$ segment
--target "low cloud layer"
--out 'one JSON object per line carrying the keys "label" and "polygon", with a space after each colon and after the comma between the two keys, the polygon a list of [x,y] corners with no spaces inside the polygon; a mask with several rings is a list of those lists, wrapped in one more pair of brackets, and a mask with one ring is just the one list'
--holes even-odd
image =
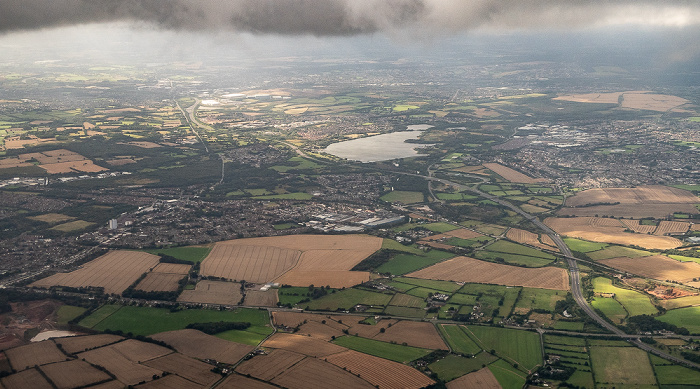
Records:
{"label": "low cloud layer", "polygon": [[208,30],[246,32],[267,34],[333,36],[405,32],[415,35],[465,31],[475,29],[491,29],[495,30],[581,28],[628,24],[682,27],[700,23],[700,2],[693,0],[662,1],[654,0],[523,0],[514,1],[494,0],[1,0],[0,5],[0,32],[37,29],[88,23],[131,21],[150,24],[166,29],[181,30]]}

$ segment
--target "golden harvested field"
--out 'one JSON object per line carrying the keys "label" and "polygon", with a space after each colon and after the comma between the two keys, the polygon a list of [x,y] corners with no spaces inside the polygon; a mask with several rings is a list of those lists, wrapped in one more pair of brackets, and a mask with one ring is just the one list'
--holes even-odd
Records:
{"label": "golden harvested field", "polygon": [[95,348],[104,346],[124,339],[123,337],[109,334],[97,334],[99,335],[76,336],[60,338],[54,339],[55,343],[60,344],[64,351],[70,354],[73,354]]}
{"label": "golden harvested field", "polygon": [[128,359],[135,362],[141,362],[160,357],[172,353],[173,351],[164,347],[150,343],[143,342],[133,339],[129,339],[103,348],[111,348],[117,351]]}
{"label": "golden harvested field", "polygon": [[506,180],[510,182],[531,184],[545,182],[548,180],[540,178],[535,179],[508,167],[501,165],[497,163],[484,163],[483,166],[494,172]]}
{"label": "golden harvested field", "polygon": [[108,346],[82,353],[77,355],[80,359],[84,359],[91,364],[102,366],[112,373],[118,380],[128,385],[135,385],[143,381],[151,381],[154,375],[160,375],[164,372],[131,361],[121,353],[110,346]]}
{"label": "golden harvested field", "polygon": [[60,224],[49,229],[63,232],[68,232],[82,230],[94,224],[94,223],[89,222],[81,220],[71,221],[66,223]]}
{"label": "golden harvested field", "polygon": [[220,281],[208,281],[204,280],[198,282],[194,290],[183,290],[177,301],[197,303],[208,304],[237,305],[243,296],[241,293],[239,283]]}
{"label": "golden harvested field", "polygon": [[648,204],[641,207],[639,205],[631,204],[607,205],[590,206],[579,208],[562,208],[556,213],[563,216],[591,216],[600,215],[620,217],[635,218],[653,217],[658,219],[667,217],[675,212],[691,214],[698,214],[698,210],[693,204],[681,203],[670,203],[666,204]]}
{"label": "golden harvested field", "polygon": [[248,375],[265,381],[269,381],[276,377],[306,357],[305,355],[300,354],[284,350],[278,349],[272,351],[266,355],[256,355],[251,359],[244,362],[236,368],[237,373]]}
{"label": "golden harvested field", "polygon": [[80,360],[73,360],[62,362],[41,366],[40,369],[59,389],[66,389],[80,387],[99,382],[108,380],[111,378],[108,374],[93,367],[89,364]]}
{"label": "golden harvested field", "polygon": [[178,287],[178,283],[184,276],[180,274],[173,274],[150,272],[135,288],[135,289],[152,292],[153,291],[177,291]]}
{"label": "golden harvested field", "polygon": [[444,235],[464,239],[471,239],[483,236],[483,235],[477,232],[462,228],[450,231],[444,233]]}
{"label": "golden harvested field", "polygon": [[[519,243],[527,244],[539,248],[557,251],[559,250],[555,247],[553,247],[542,243],[539,239],[539,235],[528,231],[515,228],[510,228],[506,235],[507,238]],[[551,242],[551,238],[547,237]]]}
{"label": "golden harvested field", "polygon": [[242,280],[257,283],[269,282],[278,277],[293,267],[301,256],[301,252],[297,250],[292,250],[269,246],[239,245],[230,245],[225,242],[218,242],[201,265],[201,274],[205,276],[215,276],[237,281]]}
{"label": "golden harvested field", "polygon": [[182,330],[172,331],[151,335],[151,338],[162,341],[173,347],[179,352],[188,356],[200,359],[212,359],[221,362],[231,364],[235,364],[247,354],[255,348],[253,346],[232,342],[192,329],[186,329]]}
{"label": "golden harvested field", "polygon": [[325,324],[324,324],[319,321],[308,321],[307,323],[302,325],[296,333],[300,335],[307,335],[315,338],[324,340],[329,341],[335,338],[340,337],[344,335],[342,331]]}
{"label": "golden harvested field", "polygon": [[55,213],[48,213],[46,214],[31,217],[27,217],[30,219],[45,222],[51,224],[55,224],[73,220],[76,218],[71,216]]}
{"label": "golden harvested field", "polygon": [[[373,339],[389,342],[395,342],[399,344],[405,342],[410,346],[431,349],[438,349],[447,350],[448,348],[432,323],[403,320],[398,322],[387,328],[385,332],[377,334]],[[376,326],[387,327],[384,323],[380,322]]]}
{"label": "golden harvested field", "polygon": [[108,253],[84,265],[78,270],[68,273],[59,273],[35,282],[31,286],[47,288],[54,286],[85,287],[103,287],[106,293],[120,294],[143,274],[158,265],[159,261],[158,256],[142,252],[122,250],[116,250]]}
{"label": "golden harvested field", "polygon": [[369,272],[348,272],[359,262],[381,248],[382,239],[364,235],[319,236],[315,235],[294,235],[288,236],[242,239],[217,243],[212,251],[202,263],[201,273],[206,276],[215,276],[230,279],[261,283],[273,281],[296,286],[321,285],[329,285],[333,287],[348,287],[369,280]]}
{"label": "golden harvested field", "polygon": [[207,387],[219,380],[221,376],[215,373],[211,372],[212,366],[206,363],[177,353],[173,353],[168,355],[145,362],[145,365],[156,369],[166,371]]}
{"label": "golden harvested field", "polygon": [[621,222],[628,228],[637,233],[645,234],[652,233],[656,230],[656,226],[650,225],[641,225],[639,220],[633,219],[622,219]]}
{"label": "golden harvested field", "polygon": [[343,325],[349,326],[348,331],[349,334],[369,338],[373,338],[380,334],[381,328],[389,328],[389,325],[394,325],[398,322],[394,320],[383,319],[375,325],[360,324],[359,322],[366,318],[360,316],[348,317],[335,316],[333,318],[336,322],[340,320]]}
{"label": "golden harvested field", "polygon": [[48,164],[43,164],[38,166],[42,168],[48,173],[53,174],[72,173],[77,172],[81,172],[92,173],[105,171],[109,170],[95,164],[90,160],[81,160],[79,161],[63,162]]}
{"label": "golden harvested field", "polygon": [[477,371],[466,375],[465,375],[447,383],[446,386],[449,389],[470,389],[474,388],[487,389],[501,389],[501,386],[493,374],[487,366]]}
{"label": "golden harvested field", "polygon": [[369,272],[353,271],[304,271],[294,269],[274,280],[281,284],[286,284],[294,286],[307,286],[311,285],[322,286],[329,286],[333,288],[338,288],[351,287],[369,281]]}
{"label": "golden harvested field", "polygon": [[379,249],[374,247],[366,248],[359,247],[354,250],[312,250],[306,251],[302,254],[298,264],[293,270],[296,271],[312,271],[316,270],[331,271],[347,271]]}
{"label": "golden harvested field", "polygon": [[556,245],[556,244],[549,235],[542,234],[540,238],[541,242],[546,245],[555,248],[555,251],[559,251]]}
{"label": "golden harvested field", "polygon": [[618,104],[619,100],[619,96],[623,93],[619,92],[614,92],[610,93],[592,93],[584,94],[566,95],[558,96],[552,100],[559,100],[576,102],[589,103],[614,104]]}
{"label": "golden harvested field", "polygon": [[505,265],[482,261],[468,257],[457,257],[409,274],[408,277],[451,281],[495,284],[561,290],[568,290],[569,286],[568,274],[565,269],[551,267],[535,268],[525,268]]}
{"label": "golden harvested field", "polygon": [[[671,110],[676,110],[681,106],[686,104],[690,101],[676,96],[650,93],[647,91],[628,91],[626,92],[598,93],[567,95],[562,95],[553,100],[558,100],[588,103],[618,104],[624,108],[650,110],[664,112]],[[620,98],[623,98],[620,105]]]}
{"label": "golden harvested field", "polygon": [[669,221],[660,221],[658,227],[654,233],[655,235],[678,234],[683,234],[687,232],[690,227],[690,223],[686,222]]}
{"label": "golden harvested field", "polygon": [[550,217],[545,220],[545,224],[560,234],[566,236],[584,239],[589,241],[627,245],[635,245],[649,249],[670,249],[678,247],[683,243],[679,240],[672,237],[625,232],[626,227],[616,219],[588,217],[562,218]]}
{"label": "golden harvested field", "polygon": [[257,306],[276,307],[279,300],[278,299],[277,291],[272,289],[265,291],[247,291],[245,296],[244,305],[253,306]]}
{"label": "golden harvested field", "polygon": [[435,383],[424,374],[408,366],[381,358],[365,354],[352,350],[332,355],[326,358],[328,362],[346,370],[353,374],[359,374],[360,377],[379,388],[413,388],[418,389]]}
{"label": "golden harvested field", "polygon": [[562,215],[585,216],[603,215],[628,218],[632,217],[636,218],[651,217],[662,218],[677,212],[696,214],[700,213],[694,205],[700,203],[700,199],[689,191],[681,189],[656,185],[654,186],[642,186],[634,188],[599,188],[586,190],[566,199],[566,208],[562,208],[558,213]]}
{"label": "golden harvested field", "polygon": [[575,196],[567,198],[566,206],[578,206],[591,204],[620,202],[622,204],[643,204],[666,203],[698,203],[698,198],[689,191],[681,189],[657,185],[651,186],[642,186],[634,188],[598,188],[586,190],[578,193]]}
{"label": "golden harvested field", "polygon": [[167,273],[174,274],[187,275],[192,267],[191,265],[183,264],[163,263],[159,263],[151,272],[158,273]]}
{"label": "golden harvested field", "polygon": [[275,378],[271,382],[290,389],[346,389],[365,388],[370,389],[375,387],[366,381],[329,363],[313,358],[306,358],[298,363]]}
{"label": "golden harvested field", "polygon": [[347,350],[346,348],[318,339],[312,338],[311,337],[278,332],[263,343],[263,346],[273,348],[282,349],[295,352],[314,357],[324,357],[329,355]]}
{"label": "golden harvested field", "polygon": [[30,369],[2,378],[0,381],[5,389],[25,389],[29,388],[34,389],[53,389],[53,387],[41,374],[37,369]]}
{"label": "golden harvested field", "polygon": [[620,270],[650,278],[661,280],[671,280],[681,282],[690,282],[695,278],[700,277],[700,264],[693,262],[680,262],[662,255],[658,255],[639,258],[633,258],[622,257],[598,261],[604,264]]}
{"label": "golden harvested field", "polygon": [[33,343],[27,345],[5,350],[5,354],[14,370],[20,371],[36,365],[41,365],[49,363],[64,361],[66,359],[66,355],[58,349],[55,343],[48,341]]}

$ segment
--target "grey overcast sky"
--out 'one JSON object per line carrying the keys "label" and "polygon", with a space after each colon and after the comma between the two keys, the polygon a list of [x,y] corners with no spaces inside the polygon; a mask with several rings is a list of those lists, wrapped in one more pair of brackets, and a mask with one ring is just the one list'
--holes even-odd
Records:
{"label": "grey overcast sky", "polygon": [[183,59],[193,59],[202,51],[246,55],[255,52],[280,53],[286,55],[311,52],[315,55],[330,53],[365,54],[372,51],[432,53],[458,42],[507,42],[549,49],[562,48],[566,55],[578,45],[614,53],[626,50],[651,51],[655,63],[695,63],[700,57],[700,1],[695,0],[339,0],[0,0],[0,54],[6,54],[0,63],[31,52],[39,59],[79,50],[107,54],[112,50],[130,50],[143,56],[166,54]]}
{"label": "grey overcast sky", "polygon": [[492,0],[165,0],[3,0],[0,4],[0,30],[11,31],[99,22],[130,21],[144,22],[164,29],[217,30],[278,34],[351,35],[381,32],[390,33],[400,31],[429,34],[479,29],[503,30],[522,29],[566,29],[631,24],[649,26],[686,27],[700,23],[700,2],[693,0],[520,0],[514,1]]}

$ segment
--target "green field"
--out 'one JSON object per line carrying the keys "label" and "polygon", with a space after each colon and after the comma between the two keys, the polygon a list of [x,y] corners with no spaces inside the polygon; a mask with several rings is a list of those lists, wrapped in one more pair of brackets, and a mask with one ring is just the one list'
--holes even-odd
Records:
{"label": "green field", "polygon": [[612,284],[612,280],[602,277],[598,277],[592,280],[592,284],[594,292],[599,293],[614,293],[615,295],[614,299],[618,301],[623,306],[630,316],[643,315],[643,314],[652,315],[658,313],[658,309],[653,305],[648,297],[642,293],[627,289],[617,287]]}
{"label": "green field", "polygon": [[548,311],[554,311],[555,307],[557,301],[564,300],[566,296],[566,292],[553,290],[529,288],[523,288],[520,293],[520,295],[516,303],[516,308],[536,309]]}
{"label": "green field", "polygon": [[539,250],[528,247],[518,244],[503,240],[500,240],[486,247],[487,250],[497,252],[504,253],[508,253],[534,257],[543,258],[551,260],[555,260],[554,256],[543,252]]}
{"label": "green field", "polygon": [[289,304],[294,305],[300,301],[309,298],[310,293],[308,287],[285,287],[277,289],[279,302],[283,305]]}
{"label": "green field", "polygon": [[448,301],[450,304],[467,305],[476,305],[478,297],[479,296],[457,293],[456,293],[452,295]]}
{"label": "green field", "polygon": [[411,105],[396,105],[393,107],[393,111],[396,112],[402,112],[406,111],[420,108],[419,106]]}
{"label": "green field", "polygon": [[590,352],[592,367],[595,377],[597,383],[611,385],[646,385],[650,387],[655,386],[656,382],[653,370],[646,352],[634,347],[591,347]]}
{"label": "green field", "polygon": [[383,312],[385,315],[402,317],[417,318],[422,318],[426,315],[426,310],[422,308],[416,308],[397,306],[387,306]]}
{"label": "green field", "polygon": [[619,324],[623,323],[627,316],[627,312],[624,308],[619,302],[612,298],[595,297],[591,302],[591,306],[595,309],[599,310],[600,312],[614,323]]}
{"label": "green field", "polygon": [[517,363],[523,370],[532,370],[538,365],[542,365],[542,353],[539,335],[534,332],[494,327],[474,326],[465,327],[469,335],[486,350],[494,349],[498,356],[506,359],[512,363]]}
{"label": "green field", "polygon": [[400,243],[392,239],[384,238],[382,244],[382,249],[387,249],[406,252],[411,254],[422,255],[425,253],[421,250],[411,246],[407,246]]}
{"label": "green field", "polygon": [[683,256],[677,255],[669,255],[667,256],[671,258],[677,260],[681,262],[695,262],[700,264],[700,258]]}
{"label": "green field", "polygon": [[432,265],[448,258],[454,257],[454,254],[436,250],[432,250],[418,255],[404,254],[399,254],[380,266],[374,270],[380,273],[389,273],[395,275],[401,275],[415,271]]}
{"label": "green field", "polygon": [[566,382],[577,387],[588,388],[594,388],[594,381],[592,373],[590,372],[580,370],[576,370],[569,378]]}
{"label": "green field", "polygon": [[421,287],[416,287],[412,289],[411,289],[406,292],[406,294],[424,299],[428,298],[429,296],[433,294],[442,293],[442,291],[434,289],[430,289]]}
{"label": "green field", "polygon": [[76,220],[66,223],[60,224],[50,228],[52,230],[63,232],[71,232],[85,229],[93,225],[94,223],[89,222],[81,220]]}
{"label": "green field", "polygon": [[399,202],[404,204],[408,204],[419,203],[424,201],[424,196],[422,192],[408,191],[392,191],[380,197],[380,200],[393,203],[394,202]]}
{"label": "green field", "polygon": [[502,359],[500,359],[495,362],[487,366],[493,374],[503,389],[519,389],[523,388],[526,382],[526,374],[520,371]]}
{"label": "green field", "polygon": [[427,303],[423,299],[418,297],[400,293],[396,293],[389,303],[389,305],[394,306],[406,307],[417,308],[421,308],[425,307]]}
{"label": "green field", "polygon": [[94,312],[80,321],[78,324],[81,326],[88,328],[92,328],[99,323],[123,307],[116,305],[104,305],[98,309]]}
{"label": "green field", "polygon": [[57,323],[60,325],[66,325],[71,320],[79,316],[85,312],[86,308],[68,305],[64,305],[58,308],[57,315]]}
{"label": "green field", "polygon": [[700,334],[700,323],[697,318],[700,317],[700,306],[695,306],[693,307],[689,307],[670,310],[664,314],[658,317],[658,320],[678,326],[687,328],[692,334]]}
{"label": "green field", "polygon": [[402,363],[406,363],[429,354],[432,350],[394,344],[355,336],[344,336],[338,338],[333,341],[335,344],[361,352],[383,358]]}
{"label": "green field", "polygon": [[594,260],[600,260],[621,257],[637,258],[647,256],[653,255],[653,253],[646,251],[630,248],[619,246],[610,246],[602,250],[588,253],[589,257]]}
{"label": "green field", "polygon": [[145,251],[152,254],[159,255],[159,254],[171,256],[175,258],[195,263],[200,262],[208,255],[211,250],[211,247],[195,246],[185,246],[181,247],[165,248],[162,249],[146,250]]}
{"label": "green field", "polygon": [[281,223],[279,224],[274,224],[273,227],[276,230],[283,230],[292,228],[298,225],[291,223]]}
{"label": "green field", "polygon": [[591,242],[583,240],[572,238],[563,238],[564,241],[569,248],[573,251],[587,253],[600,250],[608,246],[607,244],[601,243]]}
{"label": "green field", "polygon": [[315,310],[322,310],[335,311],[339,309],[344,310],[348,310],[352,307],[359,304],[375,306],[383,306],[387,305],[394,295],[390,294],[378,293],[357,289],[346,289],[325,296],[307,303],[308,309]]}
{"label": "green field", "polygon": [[556,335],[546,334],[544,339],[546,344],[561,345],[574,346],[578,346],[583,347],[587,345],[585,339],[581,338],[565,336],[560,336]]}
{"label": "green field", "polygon": [[445,243],[450,245],[467,248],[473,247],[477,247],[482,246],[490,240],[487,238],[482,237],[478,238],[468,239],[454,238],[446,239]]}
{"label": "green field", "polygon": [[233,322],[250,322],[252,327],[245,332],[263,331],[260,327],[266,328],[270,333],[268,313],[264,310],[250,309],[241,308],[234,311],[221,311],[197,309],[183,310],[172,312],[168,309],[144,307],[106,305],[80,322],[80,325],[100,331],[109,330],[118,330],[136,335],[149,335],[160,332],[184,329],[188,324],[195,323],[224,321]]}
{"label": "green field", "polygon": [[447,324],[438,325],[438,329],[443,337],[447,342],[453,352],[468,355],[475,355],[481,351],[481,349],[464,331],[462,326]]}
{"label": "green field", "polygon": [[431,231],[438,233],[443,233],[454,230],[460,228],[460,227],[450,224],[441,222],[438,222],[434,223],[428,223],[421,226]]}
{"label": "green field", "polygon": [[571,322],[559,320],[554,324],[553,328],[557,330],[572,331],[579,332],[583,331],[584,327],[584,323],[582,322]]}
{"label": "green field", "polygon": [[234,342],[256,346],[274,331],[269,327],[261,326],[252,326],[244,331],[238,330],[230,330],[216,334],[217,337]]}
{"label": "green field", "polygon": [[660,385],[691,385],[696,386],[700,385],[700,372],[682,366],[674,365],[666,365],[664,366],[654,366],[654,370],[657,378]]}
{"label": "green field", "polygon": [[445,381],[449,381],[474,371],[481,369],[483,365],[488,365],[498,358],[486,353],[480,353],[474,358],[465,358],[460,356],[452,355],[451,354],[433,363],[428,366],[430,370],[438,375],[439,379]]}

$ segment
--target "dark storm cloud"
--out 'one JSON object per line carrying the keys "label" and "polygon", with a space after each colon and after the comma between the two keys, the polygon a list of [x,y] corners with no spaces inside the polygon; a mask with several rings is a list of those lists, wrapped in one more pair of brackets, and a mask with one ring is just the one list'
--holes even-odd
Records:
{"label": "dark storm cloud", "polygon": [[513,1],[499,0],[1,0],[0,5],[0,31],[24,30],[89,23],[125,21],[146,22],[166,29],[185,30],[227,30],[265,34],[314,35],[321,36],[366,34],[380,32],[411,31],[414,35],[429,34],[445,31],[460,31],[478,28],[495,29],[536,29],[582,27],[629,23],[660,25],[685,25],[697,23],[700,18],[700,3],[693,0],[660,1],[656,0],[524,0]]}

